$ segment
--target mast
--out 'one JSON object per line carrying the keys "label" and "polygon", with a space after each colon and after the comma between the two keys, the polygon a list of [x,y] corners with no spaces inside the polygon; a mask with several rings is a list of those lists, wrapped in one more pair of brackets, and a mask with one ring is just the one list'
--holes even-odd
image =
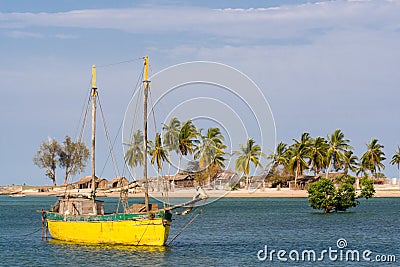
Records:
{"label": "mast", "polygon": [[97,208],[95,202],[95,193],[96,189],[95,176],[95,146],[96,124],[96,104],[97,100],[96,99],[97,95],[96,76],[96,67],[94,64],[92,67],[92,88],[91,92],[92,102],[92,131],[91,162],[92,166],[91,183],[91,197],[93,201],[93,214],[97,216]]}
{"label": "mast", "polygon": [[143,168],[145,184],[145,202],[146,212],[149,212],[149,204],[148,187],[147,166],[147,138],[148,140],[147,133],[147,110],[148,92],[150,88],[150,82],[148,79],[148,56],[144,56],[144,72],[143,76],[144,98],[144,136],[144,160],[143,164],[144,168]]}

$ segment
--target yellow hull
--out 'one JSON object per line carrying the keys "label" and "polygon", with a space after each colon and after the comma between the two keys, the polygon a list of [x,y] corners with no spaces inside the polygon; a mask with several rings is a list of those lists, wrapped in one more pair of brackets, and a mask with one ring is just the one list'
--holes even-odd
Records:
{"label": "yellow hull", "polygon": [[70,221],[48,220],[48,228],[52,238],[65,241],[95,244],[111,244],[134,245],[139,245],[160,246],[164,245],[168,238],[170,227],[170,222],[165,220],[161,219],[124,220],[122,221]]}

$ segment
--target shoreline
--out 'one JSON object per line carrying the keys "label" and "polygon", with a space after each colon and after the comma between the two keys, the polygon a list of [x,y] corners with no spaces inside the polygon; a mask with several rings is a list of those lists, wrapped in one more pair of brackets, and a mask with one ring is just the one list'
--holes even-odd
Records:
{"label": "shoreline", "polygon": [[[219,198],[223,197],[226,198],[307,198],[308,194],[306,190],[291,190],[287,188],[283,188],[279,190],[275,188],[268,188],[264,189],[259,189],[252,191],[241,189],[233,191],[215,190],[205,190],[207,194],[210,198]],[[37,190],[31,189],[24,190],[17,192],[11,192],[2,195],[23,196],[57,196],[62,195],[66,190],[62,188],[55,188],[54,190],[47,192],[38,192]],[[400,197],[400,188],[399,184],[394,186],[376,186],[375,189],[376,190],[375,197]],[[191,198],[197,194],[196,189],[180,189],[168,193],[170,198]],[[100,192],[96,195],[99,197],[119,197],[120,193],[118,191],[114,192]],[[144,198],[144,192],[140,192],[138,193],[129,193],[129,198]],[[150,197],[157,198],[161,198],[163,197],[161,192],[149,192]],[[75,193],[88,194],[89,192],[82,190],[79,192],[73,192]]]}

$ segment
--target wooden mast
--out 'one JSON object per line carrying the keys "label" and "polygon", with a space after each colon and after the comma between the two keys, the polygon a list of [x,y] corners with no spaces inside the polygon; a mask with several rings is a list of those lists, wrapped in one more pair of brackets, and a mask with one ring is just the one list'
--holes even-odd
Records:
{"label": "wooden mast", "polygon": [[143,170],[145,186],[145,202],[146,212],[149,212],[149,204],[148,187],[147,166],[147,138],[148,140],[147,133],[147,110],[148,92],[150,88],[150,82],[148,78],[148,56],[144,56],[144,72],[143,76],[144,98],[144,149],[144,160],[143,164],[144,170]]}
{"label": "wooden mast", "polygon": [[95,146],[96,124],[96,104],[97,100],[96,99],[97,95],[96,74],[96,67],[94,64],[92,67],[92,88],[91,92],[92,102],[92,134],[91,161],[92,167],[91,188],[91,197],[93,201],[93,214],[97,216],[97,209],[95,201],[96,182],[95,179]]}

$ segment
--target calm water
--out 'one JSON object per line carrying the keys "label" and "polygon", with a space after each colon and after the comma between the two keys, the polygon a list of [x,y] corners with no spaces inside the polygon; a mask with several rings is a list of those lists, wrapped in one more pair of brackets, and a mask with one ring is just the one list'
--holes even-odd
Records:
{"label": "calm water", "polygon": [[[31,233],[41,228],[40,214],[35,212],[37,209],[46,208],[55,202],[54,197],[35,197],[13,198],[6,196],[0,196],[0,266],[7,266],[400,266],[400,198],[378,198],[362,202],[359,206],[350,210],[350,212],[326,215],[308,208],[307,199],[280,199],[268,198],[264,199],[250,198],[223,199],[206,206],[203,213],[167,248],[91,246],[71,244],[41,240],[41,232]],[[291,261],[288,255],[291,250],[296,250],[300,253],[304,250],[315,250],[318,258],[322,250],[331,248],[338,250],[337,241],[341,237],[347,241],[347,247],[341,250],[372,251],[371,258],[378,254],[396,256],[397,263],[368,263],[361,260],[360,262],[330,261],[328,255],[324,255],[325,262]],[[273,261],[260,261],[257,256],[258,251],[264,249],[266,244],[269,250],[286,250],[287,263],[280,261],[273,254]],[[180,227],[196,213],[178,217],[174,222],[170,237],[174,237]],[[116,205],[116,199],[106,199],[106,204]]]}

